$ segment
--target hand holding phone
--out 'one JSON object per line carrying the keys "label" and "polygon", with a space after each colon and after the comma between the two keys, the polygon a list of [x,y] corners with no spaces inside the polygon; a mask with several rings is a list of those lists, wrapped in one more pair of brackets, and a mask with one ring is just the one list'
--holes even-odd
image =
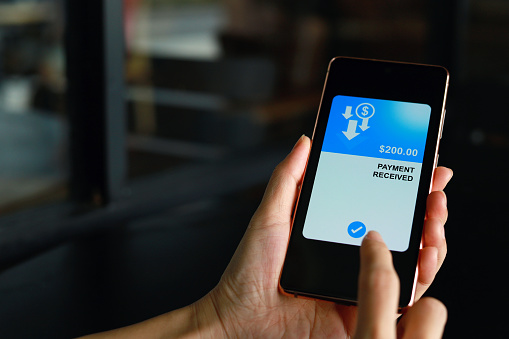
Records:
{"label": "hand holding phone", "polygon": [[[291,152],[282,163],[278,165],[271,178],[262,201],[253,217],[239,246],[216,288],[203,299],[199,301],[197,306],[213,310],[213,316],[218,316],[229,337],[302,337],[323,336],[326,332],[340,338],[350,337],[355,332],[357,308],[320,300],[308,300],[285,296],[279,292],[278,281],[286,250],[295,201],[310,149],[310,140],[306,137],[301,137]],[[447,214],[444,196],[442,192],[451,175],[451,170],[442,167],[435,170],[434,193],[428,198],[432,207],[430,220],[437,221],[426,225],[424,231],[426,235],[422,248],[430,250],[421,256],[419,278],[425,285],[417,285],[417,299],[427,289],[438,269],[437,261],[445,254],[445,239],[440,237]],[[392,301],[387,305],[393,308],[390,324],[394,325],[398,296],[392,295]],[[372,299],[385,294],[370,289],[366,291]],[[428,306],[426,299],[423,304],[419,303],[413,306]],[[339,258],[337,262],[348,260],[350,258]],[[377,310],[368,306],[365,311]],[[212,317],[204,324],[211,324]],[[420,318],[413,318],[424,324]],[[387,251],[385,258],[391,256]],[[432,327],[421,330],[427,331]]]}
{"label": "hand holding phone", "polygon": [[[333,336],[337,338],[351,338],[353,333],[358,337],[369,337],[373,330],[383,334],[394,333],[395,327],[398,288],[393,267],[390,295],[385,286],[368,286],[363,289],[359,308],[340,305],[326,301],[297,299],[282,295],[278,289],[278,281],[288,240],[293,205],[309,152],[310,144],[308,137],[302,137],[288,156],[275,170],[267,188],[266,193],[230,263],[217,286],[205,296],[193,304],[137,324],[112,331],[100,333],[85,338],[134,337],[152,338],[157,337],[179,337],[185,334],[196,337],[260,337],[264,338]],[[441,338],[446,316],[444,307],[436,300],[425,298],[416,303],[398,322],[398,333],[409,337],[422,336],[429,338]],[[365,253],[362,270],[367,281],[372,280],[369,276],[380,274],[379,268],[391,268],[390,252],[382,242],[372,239],[371,243],[365,243],[361,249]],[[423,248],[440,250],[445,247],[445,241],[439,237],[447,214],[446,206],[440,200],[442,194],[433,194],[429,198],[433,206],[432,219],[440,222],[425,226],[426,238]],[[437,271],[437,256],[425,254],[421,265],[427,276],[419,278],[430,283]],[[435,175],[434,190],[442,190],[450,179],[451,171],[445,168],[438,168]],[[421,294],[427,286],[417,286]]]}
{"label": "hand holding phone", "polygon": [[[310,151],[310,140],[303,136],[299,140],[290,154],[274,171],[263,199],[230,263],[217,286],[196,303],[135,325],[93,336],[99,338],[115,335],[124,336],[180,336],[184,334],[211,337],[302,337],[329,336],[349,338],[355,333],[358,337],[368,337],[374,332],[396,335],[396,320],[395,313],[399,305],[398,298],[397,275],[391,262],[391,254],[381,239],[377,239],[376,233],[369,233],[362,244],[359,307],[351,307],[320,300],[307,300],[285,296],[279,292],[279,280],[289,239],[294,204],[299,195],[299,189]],[[431,192],[428,197],[427,212],[418,272],[419,279],[416,285],[416,300],[420,297],[432,281],[445,255],[445,240],[443,228],[447,215],[445,196],[442,191],[453,173],[445,168],[436,168]],[[428,338],[440,337],[444,327],[446,315],[443,305],[431,298],[424,298],[415,303],[403,316],[398,323],[398,333],[411,337],[425,334]],[[332,260],[336,270],[341,270],[341,265],[357,259],[350,257],[337,257]],[[389,279],[388,286],[372,286],[368,281],[380,281],[379,274]],[[367,226],[355,225],[350,232],[355,235],[367,231]],[[320,257],[302,257],[306,265],[319,263]],[[365,119],[370,113],[369,106],[365,117],[361,106],[360,113]],[[352,279],[347,271],[344,279]],[[303,275],[305,282],[313,279]]]}

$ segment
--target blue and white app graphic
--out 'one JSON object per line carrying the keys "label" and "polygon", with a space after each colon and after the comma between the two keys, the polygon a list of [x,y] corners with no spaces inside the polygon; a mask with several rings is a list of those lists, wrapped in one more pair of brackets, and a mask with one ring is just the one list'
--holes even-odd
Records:
{"label": "blue and white app graphic", "polygon": [[408,248],[423,157],[431,112],[430,106],[424,104],[337,95],[333,100],[325,134],[307,214],[303,230],[304,237],[310,239],[354,245],[360,245],[365,234],[371,230],[376,230],[381,234],[390,250],[403,252]]}

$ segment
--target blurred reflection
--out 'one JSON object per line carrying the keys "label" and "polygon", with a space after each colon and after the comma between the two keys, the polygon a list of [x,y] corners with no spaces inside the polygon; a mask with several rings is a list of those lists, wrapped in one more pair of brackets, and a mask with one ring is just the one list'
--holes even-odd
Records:
{"label": "blurred reflection", "polygon": [[0,215],[42,202],[60,199],[65,196],[65,188],[67,157],[65,146],[66,136],[66,126],[63,114],[64,91],[65,87],[63,70],[64,66],[62,39],[63,20],[61,3],[57,1],[0,1],[0,201]]}
{"label": "blurred reflection", "polygon": [[[281,139],[297,133],[298,122],[315,107],[318,101],[319,89],[315,86],[308,86],[306,93],[295,93],[291,87],[306,87],[311,69],[308,65],[298,68],[309,72],[298,72],[289,80],[286,64],[292,62],[284,59],[292,53],[285,42],[286,34],[276,34],[280,27],[279,7],[267,2],[258,3],[226,1],[131,1],[126,1],[126,29],[128,52],[128,68],[127,72],[129,109],[129,165],[131,177],[154,172],[186,163],[219,159]],[[282,124],[291,126],[286,135],[277,126]],[[310,57],[302,55],[299,62],[305,63]]]}
{"label": "blurred reflection", "polygon": [[163,0],[125,0],[125,23],[128,51],[127,70],[129,113],[129,168],[131,177],[152,173],[190,162],[208,161],[224,157],[234,157],[237,153],[296,138],[304,132],[310,134],[319,101],[321,88],[329,59],[336,55],[343,55],[423,62],[426,43],[427,16],[424,2],[408,2],[397,0],[382,4],[369,1],[355,2],[332,0],[307,1],[225,0],[195,0],[191,1]]}

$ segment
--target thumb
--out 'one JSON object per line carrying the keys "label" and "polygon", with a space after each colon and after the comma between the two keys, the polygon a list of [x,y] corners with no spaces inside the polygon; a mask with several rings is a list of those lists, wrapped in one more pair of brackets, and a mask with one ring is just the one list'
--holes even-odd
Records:
{"label": "thumb", "polygon": [[[265,274],[270,284],[276,285],[280,272],[289,236],[292,212],[297,193],[297,188],[302,178],[310,148],[310,139],[303,135],[297,142],[290,154],[276,167],[267,186],[264,196],[247,229],[222,279],[242,276],[241,281],[252,279],[257,285],[260,279],[256,274]],[[247,271],[250,278],[243,276]]]}
{"label": "thumb", "polygon": [[298,187],[301,182],[308,158],[311,142],[309,138],[303,135],[297,142],[290,153],[275,169],[272,175],[260,205],[253,218],[251,228],[264,227],[274,225],[288,225],[288,232],[295,201],[298,193]]}

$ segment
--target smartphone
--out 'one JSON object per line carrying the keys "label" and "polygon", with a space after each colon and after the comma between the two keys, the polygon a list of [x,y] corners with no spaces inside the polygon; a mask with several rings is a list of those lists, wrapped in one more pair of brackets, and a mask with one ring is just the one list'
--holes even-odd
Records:
{"label": "smartphone", "polygon": [[371,230],[379,231],[391,252],[395,268],[399,276],[401,289],[399,307],[403,308],[413,303],[417,274],[417,265],[427,200],[438,158],[438,151],[445,115],[445,105],[449,79],[449,72],[443,67],[428,65],[342,57],[337,57],[330,62],[312,139],[312,146],[296,206],[289,243],[280,279],[280,288],[284,293],[298,297],[308,297],[329,300],[347,304],[356,304],[360,260],[359,247],[365,234]]}

